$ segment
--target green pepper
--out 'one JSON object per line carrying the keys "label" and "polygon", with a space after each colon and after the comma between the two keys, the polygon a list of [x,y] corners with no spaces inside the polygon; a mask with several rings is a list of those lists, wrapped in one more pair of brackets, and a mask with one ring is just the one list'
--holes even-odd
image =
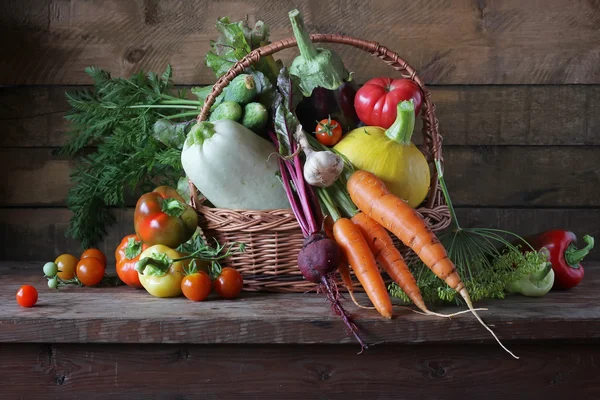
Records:
{"label": "green pepper", "polygon": [[550,291],[553,285],[555,275],[550,262],[546,262],[541,264],[537,271],[530,274],[526,275],[515,281],[507,283],[505,288],[508,292],[521,294],[526,296],[537,297],[543,296]]}

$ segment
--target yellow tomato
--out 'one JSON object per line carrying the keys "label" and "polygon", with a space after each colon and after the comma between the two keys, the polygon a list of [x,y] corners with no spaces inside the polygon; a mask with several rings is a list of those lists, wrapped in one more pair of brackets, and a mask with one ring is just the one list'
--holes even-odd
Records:
{"label": "yellow tomato", "polygon": [[74,278],[76,273],[76,267],[79,261],[79,259],[74,256],[70,254],[62,254],[57,257],[55,261],[54,261],[58,268],[59,273],[58,271],[57,275],[60,279],[65,280],[69,280]]}
{"label": "yellow tomato", "polygon": [[[140,282],[147,292],[156,297],[176,297],[182,295],[181,282],[184,276],[184,262],[173,262],[159,267],[146,266],[142,272],[138,272]],[[146,258],[150,258],[162,262],[166,260],[165,256],[171,260],[176,259],[181,257],[180,253],[169,247],[162,245],[154,245],[145,250],[140,256],[140,261]]]}

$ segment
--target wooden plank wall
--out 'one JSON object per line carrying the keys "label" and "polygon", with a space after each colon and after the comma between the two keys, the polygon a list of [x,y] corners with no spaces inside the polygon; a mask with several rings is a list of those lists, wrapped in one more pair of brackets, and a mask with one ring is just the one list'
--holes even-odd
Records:
{"label": "wooden plank wall", "polygon": [[[215,35],[214,22],[218,17],[261,19],[270,24],[273,40],[292,36],[286,12],[297,6],[303,13],[310,31],[329,33],[337,32],[373,40],[393,49],[414,66],[432,90],[444,139],[444,156],[450,189],[464,224],[512,229],[524,235],[548,228],[570,228],[580,235],[590,233],[600,238],[600,1],[555,0],[524,2],[520,0],[468,1],[417,0],[412,2],[343,0],[319,1],[246,0],[242,1],[145,0],[8,0],[0,5],[0,124],[0,164],[3,178],[0,195],[0,259],[25,260],[50,259],[62,251],[80,252],[79,244],[64,237],[69,217],[64,200],[69,187],[70,161],[51,156],[52,150],[64,143],[66,124],[62,118],[67,108],[64,91],[91,84],[83,69],[94,64],[123,77],[141,69],[160,71],[170,62],[174,68],[177,85],[211,84],[212,74],[203,64],[203,57]],[[394,72],[386,65],[357,50],[334,45],[358,81]],[[122,235],[132,231],[131,210],[118,211],[118,223],[101,247],[110,255]],[[287,49],[280,57],[287,63],[297,54]],[[589,258],[600,259],[598,250]]]}

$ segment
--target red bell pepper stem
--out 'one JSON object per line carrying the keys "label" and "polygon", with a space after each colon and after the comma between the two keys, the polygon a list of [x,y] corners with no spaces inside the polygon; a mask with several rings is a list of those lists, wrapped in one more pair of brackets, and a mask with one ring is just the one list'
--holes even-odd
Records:
{"label": "red bell pepper stem", "polygon": [[161,211],[171,217],[180,217],[186,209],[186,205],[177,199],[175,198],[166,198],[163,202],[161,209]]}
{"label": "red bell pepper stem", "polygon": [[576,268],[580,267],[579,263],[587,256],[590,251],[594,246],[594,238],[588,235],[586,235],[582,238],[586,245],[584,248],[578,249],[575,245],[571,244],[565,252],[564,256],[566,261],[571,267]]}

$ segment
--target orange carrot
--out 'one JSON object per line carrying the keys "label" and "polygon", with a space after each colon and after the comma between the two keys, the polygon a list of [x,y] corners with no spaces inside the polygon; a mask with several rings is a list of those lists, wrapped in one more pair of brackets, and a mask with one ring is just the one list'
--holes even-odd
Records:
{"label": "orange carrot", "polygon": [[345,218],[339,218],[334,224],[333,229],[335,240],[341,248],[354,272],[374,306],[381,315],[387,318],[392,318],[392,304],[383,280],[380,274],[374,257],[365,239],[362,235],[359,228],[349,219]]}
{"label": "orange carrot", "polygon": [[368,172],[359,170],[353,173],[347,183],[347,189],[352,200],[359,209],[396,236],[407,246],[411,248],[423,262],[427,266],[440,278],[461,295],[474,315],[485,328],[491,333],[501,346],[515,358],[518,358],[502,344],[493,332],[481,319],[474,309],[469,295],[463,282],[459,276],[453,263],[449,258],[445,248],[418,213],[404,201],[389,192],[383,182],[373,174]]}
{"label": "orange carrot", "polygon": [[448,314],[437,313],[430,310],[426,306],[416,281],[399,250],[397,249],[387,231],[379,224],[362,212],[358,212],[351,219],[354,224],[358,226],[369,245],[376,259],[380,265],[392,279],[424,314],[445,317],[451,317],[471,311],[464,311]]}
{"label": "orange carrot", "polygon": [[393,233],[407,246],[411,248],[432,271],[452,288],[460,293],[464,288],[464,284],[458,275],[454,265],[448,257],[446,250],[419,214],[405,202],[389,192],[382,181],[373,174],[365,171],[356,171],[348,180],[347,187],[351,198],[358,208],[389,231]]}
{"label": "orange carrot", "polygon": [[[338,271],[343,283],[346,287],[351,298],[355,305],[361,308],[368,309],[374,309],[374,307],[368,307],[360,305],[354,295],[354,287],[351,276],[348,262],[344,253],[342,251],[340,263],[338,267]],[[334,222],[331,216],[325,216],[323,223],[323,229],[325,233],[330,239],[335,240],[333,232],[333,228]]]}
{"label": "orange carrot", "polygon": [[379,224],[362,212],[359,212],[352,217],[352,222],[358,226],[369,245],[374,256],[381,266],[392,279],[393,281],[397,283],[416,306],[425,312],[429,311],[426,307],[414,277],[408,268],[404,259],[390,237],[386,230]]}

